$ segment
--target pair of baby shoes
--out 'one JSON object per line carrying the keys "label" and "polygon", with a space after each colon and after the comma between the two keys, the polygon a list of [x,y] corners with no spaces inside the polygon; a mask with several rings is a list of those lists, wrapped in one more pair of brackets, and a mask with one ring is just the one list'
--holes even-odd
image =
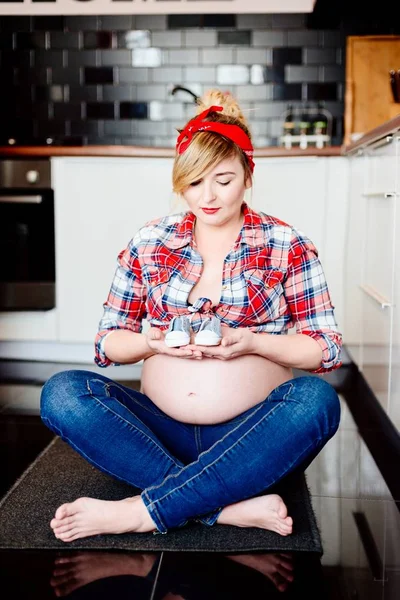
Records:
{"label": "pair of baby shoes", "polygon": [[[190,343],[190,335],[191,323],[189,317],[185,315],[181,316],[175,316],[171,321],[165,337],[165,343],[170,347],[184,346]],[[221,342],[222,336],[220,320],[216,316],[212,316],[205,319],[201,324],[200,328],[195,337],[194,343],[197,345],[212,346],[217,345]]]}

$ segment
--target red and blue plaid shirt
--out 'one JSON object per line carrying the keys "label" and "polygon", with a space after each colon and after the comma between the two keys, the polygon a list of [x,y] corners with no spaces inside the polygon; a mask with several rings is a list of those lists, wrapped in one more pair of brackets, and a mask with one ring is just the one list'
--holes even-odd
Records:
{"label": "red and blue plaid shirt", "polygon": [[139,229],[126,248],[119,253],[116,271],[107,300],[103,305],[104,311],[95,341],[95,363],[101,367],[119,364],[111,362],[104,353],[104,337],[116,328],[141,333],[143,318],[152,326],[166,331],[173,316],[192,313],[191,327],[197,333],[203,319],[212,313],[230,328],[245,327],[256,333],[287,334],[289,329],[295,326],[297,333],[308,335],[320,344],[322,351],[322,364],[314,373],[328,372],[341,366],[340,353],[343,338],[338,330],[326,281],[317,250],[311,241],[298,230],[274,217],[253,210],[244,202],[244,224],[223,265],[222,287],[219,305],[212,307],[210,298],[199,298],[192,306],[188,302],[189,293],[201,277],[203,262],[193,238],[195,215],[191,212],[181,212],[152,220]]}

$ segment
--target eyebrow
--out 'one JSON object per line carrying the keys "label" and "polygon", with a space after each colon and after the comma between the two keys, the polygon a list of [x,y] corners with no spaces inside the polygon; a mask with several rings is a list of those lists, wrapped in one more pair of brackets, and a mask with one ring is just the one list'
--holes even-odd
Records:
{"label": "eyebrow", "polygon": [[218,173],[215,175],[216,177],[230,174],[235,175],[237,174],[234,172],[221,172],[223,173]]}

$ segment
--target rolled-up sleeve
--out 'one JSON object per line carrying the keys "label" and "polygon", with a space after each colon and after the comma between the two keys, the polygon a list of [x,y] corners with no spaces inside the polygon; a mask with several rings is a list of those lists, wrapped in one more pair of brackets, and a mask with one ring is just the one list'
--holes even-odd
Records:
{"label": "rolled-up sleeve", "polygon": [[143,282],[137,247],[133,238],[125,249],[120,252],[117,259],[117,266],[107,299],[103,306],[104,311],[98,327],[98,331],[95,340],[95,363],[101,367],[121,364],[109,361],[104,351],[105,339],[112,331],[123,329],[138,333],[142,333],[142,322],[146,315],[146,287]]}
{"label": "rolled-up sleeve", "polygon": [[297,332],[311,337],[317,341],[322,351],[322,359],[320,367],[309,372],[318,373],[328,372],[339,368],[342,364],[341,357],[342,335],[338,330],[334,310],[323,269],[318,256],[318,251],[309,239],[294,229],[294,234],[290,246],[287,275],[284,285],[286,300],[292,316]]}

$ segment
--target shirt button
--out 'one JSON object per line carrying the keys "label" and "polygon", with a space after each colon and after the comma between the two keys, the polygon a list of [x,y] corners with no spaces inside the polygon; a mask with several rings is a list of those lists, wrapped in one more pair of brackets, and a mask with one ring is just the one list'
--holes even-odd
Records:
{"label": "shirt button", "polygon": [[228,289],[228,285],[224,285],[223,287],[222,285],[222,290],[224,290]]}

